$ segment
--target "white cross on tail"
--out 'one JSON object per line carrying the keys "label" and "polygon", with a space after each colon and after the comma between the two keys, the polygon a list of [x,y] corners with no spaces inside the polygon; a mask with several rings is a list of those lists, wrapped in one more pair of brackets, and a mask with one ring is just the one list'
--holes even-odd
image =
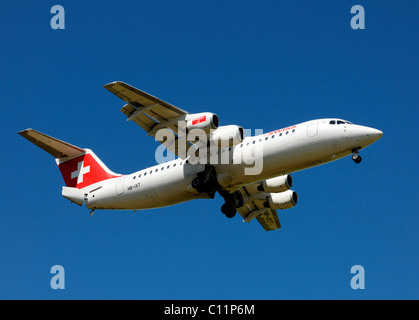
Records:
{"label": "white cross on tail", "polygon": [[71,173],[71,179],[78,178],[77,183],[78,184],[83,182],[83,178],[84,174],[89,173],[90,171],[90,166],[84,167],[83,166],[84,162],[82,161],[78,163],[78,169],[75,171]]}

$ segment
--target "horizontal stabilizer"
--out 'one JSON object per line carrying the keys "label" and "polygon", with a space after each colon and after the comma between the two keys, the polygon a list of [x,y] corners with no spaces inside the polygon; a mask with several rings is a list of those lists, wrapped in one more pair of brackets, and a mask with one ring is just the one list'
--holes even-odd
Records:
{"label": "horizontal stabilizer", "polygon": [[60,159],[74,156],[85,153],[84,149],[74,146],[66,142],[57,139],[37,131],[32,129],[28,129],[17,133],[36,145],[56,158]]}
{"label": "horizontal stabilizer", "polygon": [[84,193],[80,189],[69,187],[63,187],[62,194],[62,196],[75,203],[81,206],[83,205],[84,199]]}

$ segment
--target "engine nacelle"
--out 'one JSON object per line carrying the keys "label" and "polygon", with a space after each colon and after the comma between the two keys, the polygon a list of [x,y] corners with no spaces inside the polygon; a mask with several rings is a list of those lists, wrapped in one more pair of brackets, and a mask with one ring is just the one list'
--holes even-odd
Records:
{"label": "engine nacelle", "polygon": [[189,115],[185,118],[186,122],[186,127],[188,131],[195,129],[199,129],[204,131],[209,134],[210,130],[217,129],[219,126],[219,119],[217,115],[213,113],[200,113],[198,114],[191,114]]}
{"label": "engine nacelle", "polygon": [[276,193],[283,192],[288,190],[292,187],[293,181],[291,176],[289,175],[285,175],[281,176],[265,180],[257,187],[258,191],[263,191],[267,192]]}
{"label": "engine nacelle", "polygon": [[278,193],[273,193],[269,194],[268,201],[265,206],[265,208],[267,204],[269,208],[270,207],[274,209],[281,209],[279,210],[288,209],[293,207],[297,204],[298,200],[298,197],[296,192],[292,190],[289,190],[284,192]]}
{"label": "engine nacelle", "polygon": [[231,147],[241,143],[244,137],[244,131],[242,127],[235,125],[231,125],[227,126],[222,126],[215,130],[210,133],[210,142],[225,147]]}

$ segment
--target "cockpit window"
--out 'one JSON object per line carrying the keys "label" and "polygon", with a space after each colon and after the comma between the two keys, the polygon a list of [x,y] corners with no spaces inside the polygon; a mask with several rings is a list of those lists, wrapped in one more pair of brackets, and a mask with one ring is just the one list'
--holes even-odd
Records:
{"label": "cockpit window", "polygon": [[354,124],[350,122],[349,121],[341,120],[340,120],[332,120],[328,123],[331,125],[340,124]]}

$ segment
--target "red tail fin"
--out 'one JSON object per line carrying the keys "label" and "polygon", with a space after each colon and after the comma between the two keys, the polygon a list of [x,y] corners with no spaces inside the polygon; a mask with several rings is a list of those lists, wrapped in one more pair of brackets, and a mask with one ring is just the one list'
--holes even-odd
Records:
{"label": "red tail fin", "polygon": [[121,176],[109,170],[103,162],[89,149],[85,149],[85,153],[69,159],[56,159],[58,165],[67,187],[71,187],[80,189],[104,180],[115,178]]}
{"label": "red tail fin", "polygon": [[60,170],[67,186],[68,187],[81,189],[101,181],[122,176],[111,172],[102,161],[89,149],[83,149],[47,135],[32,129],[28,129],[19,132],[20,135],[55,157]]}

